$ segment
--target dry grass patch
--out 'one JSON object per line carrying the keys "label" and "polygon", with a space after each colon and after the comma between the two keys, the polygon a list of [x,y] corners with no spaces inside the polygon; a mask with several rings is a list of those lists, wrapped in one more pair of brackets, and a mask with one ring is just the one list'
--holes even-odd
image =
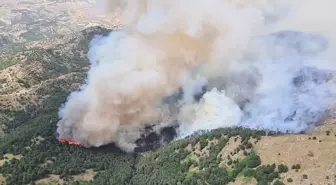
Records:
{"label": "dry grass patch", "polygon": [[230,182],[229,185],[257,185],[257,180],[254,178],[249,178],[241,176],[240,176],[236,178],[235,182]]}
{"label": "dry grass patch", "polygon": [[231,161],[238,160],[236,159],[241,160],[243,157],[244,159],[244,152],[245,151],[241,150],[237,153],[235,153],[235,150],[240,146],[241,142],[241,137],[239,136],[235,136],[237,137],[231,137],[224,148],[220,151],[219,156],[220,157],[222,162],[221,161],[220,166],[225,167],[229,167],[231,166],[227,165],[228,161],[229,161],[228,156],[230,157]]}
{"label": "dry grass patch", "polygon": [[[324,125],[307,134],[297,135],[288,135],[272,137],[264,136],[255,147],[255,149],[260,156],[262,164],[270,164],[274,163],[279,164],[284,163],[290,168],[289,172],[281,175],[286,183],[288,178],[292,178],[293,180],[292,184],[299,185],[326,185],[330,184],[332,185],[336,184],[336,137],[333,132],[336,130],[336,124],[332,123],[333,124]],[[291,169],[293,164],[300,164],[301,169],[297,171]],[[327,137],[326,130],[333,131]],[[304,175],[308,175],[308,179],[304,179]]]}
{"label": "dry grass patch", "polygon": [[0,160],[0,166],[4,165],[5,163],[6,162],[12,160],[14,158],[15,158],[19,160],[24,156],[20,155],[16,155],[10,154],[6,154],[2,157],[5,159]]}
{"label": "dry grass patch", "polygon": [[62,185],[64,184],[64,180],[63,180],[58,176],[60,175],[49,175],[49,177],[45,178],[35,181],[36,184],[45,184],[43,183],[48,184]]}
{"label": "dry grass patch", "polygon": [[193,147],[192,144],[189,144],[186,148],[191,154],[191,159],[198,161],[199,159],[199,157],[203,157],[209,156],[209,149],[211,145],[216,145],[218,144],[218,140],[217,139],[209,140],[207,138],[208,144],[202,149],[201,150],[200,142],[196,143],[195,147],[194,145]]}
{"label": "dry grass patch", "polygon": [[[49,183],[63,185],[65,184],[65,181],[62,179],[61,179],[59,175],[56,175],[52,174],[45,178],[35,181],[36,184],[40,184]],[[73,181],[83,180],[84,181],[89,181],[93,180],[94,176],[98,173],[96,172],[95,172],[91,169],[87,169],[86,172],[76,175],[72,176]]]}
{"label": "dry grass patch", "polygon": [[5,179],[1,174],[0,177],[0,185],[5,185]]}
{"label": "dry grass patch", "polygon": [[95,172],[91,169],[87,169],[85,173],[77,174],[79,175],[72,176],[75,181],[78,180],[89,181],[93,180],[94,176],[98,173],[96,172]]}

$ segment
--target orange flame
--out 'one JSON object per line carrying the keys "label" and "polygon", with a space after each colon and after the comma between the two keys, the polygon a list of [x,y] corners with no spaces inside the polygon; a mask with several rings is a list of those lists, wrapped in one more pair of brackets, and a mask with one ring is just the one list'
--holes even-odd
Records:
{"label": "orange flame", "polygon": [[67,139],[57,138],[59,142],[64,143],[66,143],[70,145],[80,145],[80,142],[74,141]]}

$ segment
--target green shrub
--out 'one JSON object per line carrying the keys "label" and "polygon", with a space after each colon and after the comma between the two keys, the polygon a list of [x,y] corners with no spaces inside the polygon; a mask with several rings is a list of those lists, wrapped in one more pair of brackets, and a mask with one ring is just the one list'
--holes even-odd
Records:
{"label": "green shrub", "polygon": [[258,167],[261,163],[260,157],[257,155],[252,155],[250,159],[249,159],[247,163],[247,167],[252,168]]}
{"label": "green shrub", "polygon": [[267,175],[267,178],[271,183],[274,179],[279,178],[279,173],[277,172],[273,172]]}
{"label": "green shrub", "polygon": [[208,144],[208,140],[204,139],[200,141],[200,148],[201,150],[205,148]]}
{"label": "green shrub", "polygon": [[279,177],[279,176],[278,172],[275,171],[276,165],[274,164],[270,165],[264,165],[257,167],[255,171],[256,171],[255,176],[254,176],[257,180],[259,182],[263,183],[264,181],[268,182],[272,182],[275,179]]}
{"label": "green shrub", "polygon": [[265,179],[262,180],[257,182],[257,185],[269,185],[269,182]]}
{"label": "green shrub", "polygon": [[290,168],[298,170],[301,168],[300,164],[295,164],[297,165],[294,165]]}
{"label": "green shrub", "polygon": [[273,185],[286,185],[284,183],[278,180],[276,181],[275,181]]}
{"label": "green shrub", "polygon": [[281,165],[278,165],[278,172],[281,173],[285,173],[289,171],[287,170],[289,170],[287,166],[283,164],[279,164]]}
{"label": "green shrub", "polygon": [[248,142],[246,146],[246,149],[249,149],[253,147],[252,143]]}
{"label": "green shrub", "polygon": [[84,181],[80,180],[81,181],[76,181],[72,182],[72,184],[70,185],[92,185],[92,183],[88,181]]}
{"label": "green shrub", "polygon": [[287,182],[292,183],[293,181],[293,179],[292,178],[288,178],[287,181]]}
{"label": "green shrub", "polygon": [[245,170],[241,173],[245,176],[248,177],[254,177],[256,175],[256,171],[253,169],[245,168],[247,169],[243,169]]}

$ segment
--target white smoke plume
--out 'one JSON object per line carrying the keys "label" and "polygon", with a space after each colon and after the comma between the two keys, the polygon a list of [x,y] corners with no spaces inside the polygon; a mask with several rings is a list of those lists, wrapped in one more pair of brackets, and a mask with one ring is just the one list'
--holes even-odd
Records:
{"label": "white smoke plume", "polygon": [[[151,125],[157,131],[165,127],[178,125],[177,131],[181,138],[197,131],[230,126],[238,126],[295,132],[308,129],[325,117],[331,115],[336,91],[336,86],[333,74],[334,62],[336,17],[330,8],[336,3],[331,0],[324,0],[317,5],[313,0],[272,1],[262,0],[242,0],[238,1],[220,0],[136,0],[107,0],[102,3],[108,11],[118,11],[125,25],[122,30],[114,31],[105,37],[97,37],[91,41],[89,56],[91,66],[86,84],[80,91],[72,93],[65,104],[60,110],[60,119],[57,131],[60,138],[66,138],[78,141],[86,147],[99,146],[113,142],[125,151],[132,152],[136,145],[135,141],[140,138],[146,126]],[[179,98],[173,97],[180,90]]]}

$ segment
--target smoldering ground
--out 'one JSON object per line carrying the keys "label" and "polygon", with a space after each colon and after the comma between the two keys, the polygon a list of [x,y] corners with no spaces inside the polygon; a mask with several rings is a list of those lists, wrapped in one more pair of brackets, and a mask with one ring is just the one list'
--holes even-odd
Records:
{"label": "smoldering ground", "polygon": [[[311,128],[320,120],[333,115],[333,108],[335,96],[334,61],[335,38],[330,30],[335,29],[333,14],[311,14],[311,10],[326,11],[330,6],[313,6],[314,1],[243,1],[231,2],[223,0],[211,0],[159,1],[145,0],[135,1],[105,1],[108,10],[114,11],[118,10],[125,25],[123,30],[114,31],[105,37],[97,37],[91,41],[89,55],[91,66],[86,83],[80,91],[70,94],[66,103],[60,108],[60,119],[57,131],[61,138],[67,138],[78,141],[85,147],[99,146],[113,142],[125,151],[132,152],[137,146],[153,146],[168,142],[174,138],[181,138],[200,130],[209,130],[222,127],[241,126],[262,129],[296,132]],[[319,23],[318,29],[308,25]],[[325,0],[321,3],[334,3],[329,0]],[[323,25],[319,20],[328,20]]]}

